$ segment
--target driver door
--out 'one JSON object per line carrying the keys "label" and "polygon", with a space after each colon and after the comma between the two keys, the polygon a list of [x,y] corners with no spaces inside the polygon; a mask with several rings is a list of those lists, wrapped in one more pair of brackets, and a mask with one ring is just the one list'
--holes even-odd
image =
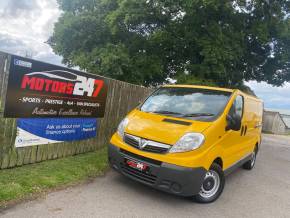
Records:
{"label": "driver door", "polygon": [[221,143],[224,149],[224,160],[225,168],[231,167],[233,165],[243,158],[244,152],[244,145],[245,141],[243,135],[244,129],[242,128],[244,125],[244,97],[240,95],[238,95],[234,101],[228,114],[228,116],[232,116],[232,117],[236,116],[240,118],[241,122],[241,126],[239,130],[226,130],[226,133]]}

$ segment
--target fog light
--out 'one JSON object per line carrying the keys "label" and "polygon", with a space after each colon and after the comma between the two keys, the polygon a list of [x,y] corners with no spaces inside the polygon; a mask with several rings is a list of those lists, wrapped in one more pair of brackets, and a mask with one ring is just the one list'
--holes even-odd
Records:
{"label": "fog light", "polygon": [[181,186],[177,183],[172,183],[171,187],[171,191],[177,193],[181,192]]}

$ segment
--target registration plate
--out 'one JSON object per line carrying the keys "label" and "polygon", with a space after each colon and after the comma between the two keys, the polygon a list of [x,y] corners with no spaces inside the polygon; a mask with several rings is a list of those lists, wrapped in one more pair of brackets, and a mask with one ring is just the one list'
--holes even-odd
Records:
{"label": "registration plate", "polygon": [[149,166],[145,163],[144,163],[137,161],[129,159],[126,159],[125,161],[128,166],[132,168],[136,169],[140,171],[144,171],[148,170]]}

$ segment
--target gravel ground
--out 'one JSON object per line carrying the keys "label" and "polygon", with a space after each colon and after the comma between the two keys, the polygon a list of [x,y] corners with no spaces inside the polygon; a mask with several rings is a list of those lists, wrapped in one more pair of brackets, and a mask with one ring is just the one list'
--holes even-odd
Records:
{"label": "gravel ground", "polygon": [[178,197],[155,190],[130,180],[118,174],[113,171],[109,171],[106,176],[97,178],[91,183],[48,194],[46,197],[17,205],[0,213],[0,217],[28,217],[32,218],[59,217],[219,217],[223,218],[228,217],[251,217],[262,218],[273,217],[277,218],[284,217],[290,217],[290,137],[280,136],[264,135],[261,150],[259,154],[255,168],[251,171],[247,171],[239,169],[226,178],[226,185],[222,196],[215,202],[211,204],[199,204],[192,202],[188,199]]}

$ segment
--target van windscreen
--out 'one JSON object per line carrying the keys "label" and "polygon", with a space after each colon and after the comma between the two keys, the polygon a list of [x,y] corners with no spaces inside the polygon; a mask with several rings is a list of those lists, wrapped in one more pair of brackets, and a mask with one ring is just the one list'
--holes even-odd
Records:
{"label": "van windscreen", "polygon": [[220,114],[224,109],[232,93],[223,91],[206,89],[191,88],[175,87],[163,87],[154,92],[144,103],[141,107],[140,110],[145,112],[152,113],[162,114],[171,116],[182,117],[192,119],[210,120]]}

